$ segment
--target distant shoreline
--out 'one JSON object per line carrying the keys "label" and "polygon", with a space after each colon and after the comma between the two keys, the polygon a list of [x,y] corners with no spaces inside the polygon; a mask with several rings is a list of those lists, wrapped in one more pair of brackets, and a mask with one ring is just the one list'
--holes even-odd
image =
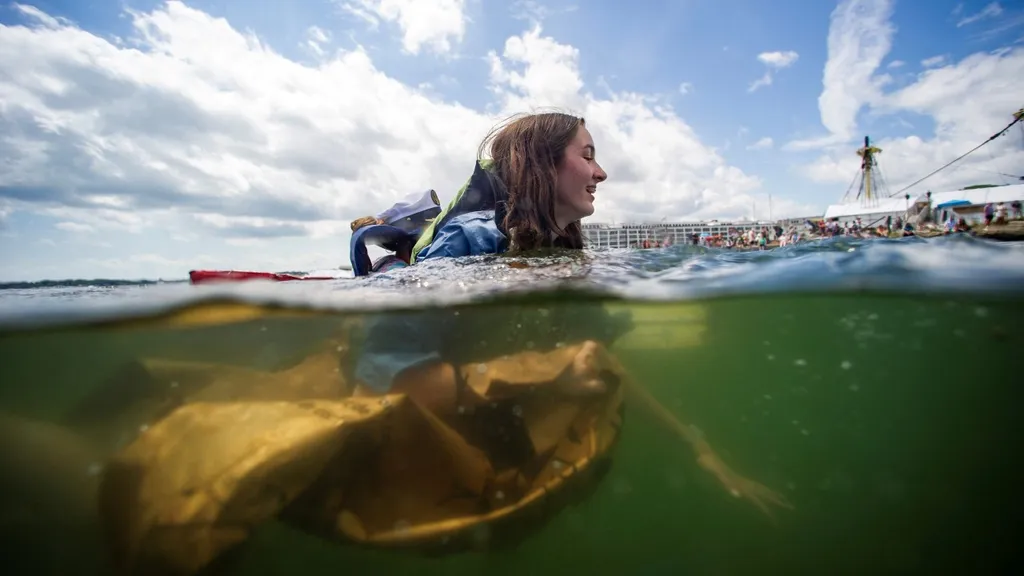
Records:
{"label": "distant shoreline", "polygon": [[81,287],[94,286],[131,286],[176,283],[187,283],[189,278],[185,278],[169,280],[159,279],[154,280],[148,279],[108,279],[104,278],[86,279],[74,279],[27,281],[0,282],[0,290],[7,290],[41,288]]}
{"label": "distant shoreline", "polygon": [[[0,290],[9,290],[43,288],[55,288],[101,286],[111,287],[118,286],[141,286],[161,284],[189,283],[189,277],[187,271],[181,278],[168,279],[164,278],[150,279],[101,278],[85,279],[76,278],[60,279],[48,279],[33,281],[0,281]],[[283,271],[277,273],[299,275],[306,275],[309,271]],[[351,269],[345,266],[336,269],[347,271]]]}

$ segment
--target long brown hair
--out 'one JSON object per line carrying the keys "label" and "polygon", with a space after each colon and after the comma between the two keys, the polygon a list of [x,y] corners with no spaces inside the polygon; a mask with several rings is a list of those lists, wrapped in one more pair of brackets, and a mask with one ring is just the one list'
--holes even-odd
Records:
{"label": "long brown hair", "polygon": [[585,122],[582,118],[563,113],[551,112],[515,116],[493,130],[481,144],[478,157],[483,158],[485,149],[489,147],[494,171],[508,191],[507,213],[499,226],[510,239],[510,251],[526,251],[552,246],[580,249],[584,244],[580,221],[571,222],[564,230],[557,225],[555,215],[556,181],[558,167],[564,159],[566,149]]}

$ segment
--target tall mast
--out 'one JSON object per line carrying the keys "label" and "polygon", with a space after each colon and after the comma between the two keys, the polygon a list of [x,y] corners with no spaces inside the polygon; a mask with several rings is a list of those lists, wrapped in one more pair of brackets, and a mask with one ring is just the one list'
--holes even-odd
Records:
{"label": "tall mast", "polygon": [[866,205],[871,203],[876,200],[877,186],[874,185],[873,172],[877,165],[876,155],[882,152],[881,149],[871,145],[869,136],[865,136],[864,141],[864,146],[857,150],[857,154],[862,158],[861,171],[862,175],[860,195],[863,204]]}

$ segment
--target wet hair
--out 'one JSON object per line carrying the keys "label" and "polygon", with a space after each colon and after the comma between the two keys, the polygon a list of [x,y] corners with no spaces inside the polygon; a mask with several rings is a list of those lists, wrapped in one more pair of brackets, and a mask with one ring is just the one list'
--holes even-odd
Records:
{"label": "wet hair", "polygon": [[562,229],[556,224],[555,209],[557,170],[565,157],[565,150],[585,123],[584,118],[562,113],[551,112],[514,116],[494,129],[480,144],[479,157],[483,158],[487,147],[493,162],[492,169],[508,190],[507,209],[499,227],[509,238],[511,251],[526,251],[550,247],[581,249],[584,244],[581,223],[576,220]]}

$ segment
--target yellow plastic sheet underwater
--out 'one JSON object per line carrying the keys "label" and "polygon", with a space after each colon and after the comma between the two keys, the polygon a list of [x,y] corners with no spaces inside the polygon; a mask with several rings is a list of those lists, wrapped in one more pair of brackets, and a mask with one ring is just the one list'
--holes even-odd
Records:
{"label": "yellow plastic sheet underwater", "polygon": [[172,402],[157,403],[159,418],[107,463],[99,490],[99,508],[115,566],[121,574],[194,574],[246,539],[254,528],[274,517],[327,538],[368,545],[454,545],[472,539],[474,528],[521,516],[518,512],[531,509],[542,517],[550,512],[541,504],[573,478],[578,478],[613,447],[621,424],[621,366],[606,359],[600,368],[608,376],[609,390],[599,396],[566,397],[552,384],[565,374],[581,346],[566,346],[545,353],[532,351],[459,367],[465,383],[458,410],[443,418],[426,411],[404,395],[353,398],[338,366],[345,346],[327,347],[289,370],[267,373],[229,366],[157,360],[141,361],[138,376],[174,384],[179,396]]}

